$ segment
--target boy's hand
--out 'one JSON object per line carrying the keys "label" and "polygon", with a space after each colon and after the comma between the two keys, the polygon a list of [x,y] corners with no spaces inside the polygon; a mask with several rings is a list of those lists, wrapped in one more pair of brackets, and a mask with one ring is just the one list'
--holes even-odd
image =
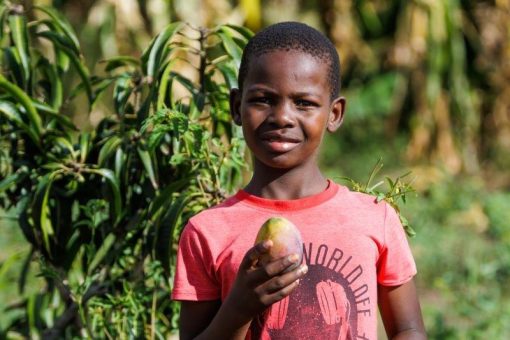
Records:
{"label": "boy's hand", "polygon": [[297,262],[298,258],[297,254],[293,254],[268,263],[263,266],[258,265],[258,261],[261,255],[268,252],[272,245],[272,241],[265,241],[257,244],[247,252],[242,261],[235,281],[230,293],[225,302],[225,307],[228,307],[241,323],[248,322],[259,313],[261,313],[274,303],[286,297],[297,287],[300,278],[304,276],[308,269],[306,265],[302,264],[289,272],[282,273],[288,268]]}
{"label": "boy's hand", "polygon": [[[288,272],[284,273],[286,269],[297,263],[299,257],[295,254],[272,261],[262,266],[259,262],[260,255],[267,253],[272,245],[272,241],[265,241],[254,245],[245,255],[241,263],[233,286],[229,294],[223,303],[214,301],[203,302],[199,305],[195,302],[183,302],[181,309],[181,314],[186,316],[186,329],[181,328],[180,334],[182,339],[245,339],[252,319],[257,315],[263,312],[274,303],[283,299],[287,296],[297,287],[299,279],[305,275],[308,269],[306,265],[301,265]],[[197,312],[203,325],[209,324],[206,328],[196,329],[196,325]]]}

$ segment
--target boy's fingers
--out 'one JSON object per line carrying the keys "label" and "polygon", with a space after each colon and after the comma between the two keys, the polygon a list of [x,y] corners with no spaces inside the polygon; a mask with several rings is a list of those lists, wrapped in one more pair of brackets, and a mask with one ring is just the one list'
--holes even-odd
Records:
{"label": "boy's fingers", "polygon": [[291,254],[291,255],[284,257],[268,263],[258,268],[252,274],[253,280],[258,282],[262,282],[266,281],[279,274],[280,274],[290,267],[294,265],[298,267],[296,264],[299,260],[299,256],[296,254]]}
{"label": "boy's fingers", "polygon": [[269,305],[274,303],[283,299],[291,293],[299,284],[299,280],[295,280],[286,286],[276,291],[271,294],[267,295],[264,302]]}
{"label": "boy's fingers", "polygon": [[250,248],[246,254],[245,255],[241,263],[240,268],[244,269],[248,269],[255,265],[259,259],[259,257],[263,254],[267,252],[272,245],[272,241],[270,240],[266,240],[256,244],[254,247]]}
{"label": "boy's fingers", "polygon": [[279,276],[275,277],[266,283],[264,288],[268,294],[273,294],[296,282],[306,274],[308,270],[308,268],[304,263],[293,270],[289,272]]}

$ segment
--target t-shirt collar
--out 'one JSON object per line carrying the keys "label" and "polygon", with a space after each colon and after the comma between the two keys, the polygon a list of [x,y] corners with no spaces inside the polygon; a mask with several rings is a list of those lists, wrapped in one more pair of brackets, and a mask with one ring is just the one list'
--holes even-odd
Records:
{"label": "t-shirt collar", "polygon": [[325,190],[317,194],[293,200],[282,200],[268,199],[250,194],[243,190],[239,190],[234,197],[236,199],[240,202],[260,208],[283,211],[294,210],[300,210],[310,208],[321,204],[332,198],[339,191],[339,186],[328,178],[328,185]]}

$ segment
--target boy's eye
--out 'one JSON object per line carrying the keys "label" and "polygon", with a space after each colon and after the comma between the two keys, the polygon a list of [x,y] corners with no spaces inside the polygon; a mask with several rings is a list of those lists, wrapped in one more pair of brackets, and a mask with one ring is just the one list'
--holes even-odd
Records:
{"label": "boy's eye", "polygon": [[260,104],[269,104],[271,103],[271,99],[267,97],[255,97],[251,99],[250,98],[249,102]]}
{"label": "boy's eye", "polygon": [[296,100],[296,106],[301,107],[307,107],[316,106],[316,104],[310,101],[306,100],[305,100],[299,99],[301,100]]}

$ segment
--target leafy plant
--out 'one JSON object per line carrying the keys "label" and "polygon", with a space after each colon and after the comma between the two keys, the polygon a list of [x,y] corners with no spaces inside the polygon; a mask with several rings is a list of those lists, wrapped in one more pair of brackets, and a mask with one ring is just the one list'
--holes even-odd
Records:
{"label": "leafy plant", "polygon": [[[16,210],[18,223],[31,247],[20,278],[20,292],[24,292],[27,272],[38,261],[45,284],[43,291],[25,297],[1,312],[15,315],[6,329],[0,330],[0,335],[52,338],[60,337],[163,338],[176,326],[177,305],[170,302],[174,258],[178,237],[185,221],[193,214],[219,201],[239,184],[244,166],[244,145],[235,126],[231,123],[228,110],[228,90],[236,84],[236,72],[242,49],[251,33],[242,27],[223,25],[211,29],[197,28],[178,22],[172,23],[156,36],[140,57],[121,56],[103,60],[104,75],[91,75],[86,65],[79,42],[71,26],[61,14],[49,7],[37,6],[33,8],[36,18],[29,22],[22,6],[7,2],[0,6],[0,39],[2,50],[2,71],[0,75],[0,208]],[[67,114],[73,106],[90,113],[110,99],[114,106],[91,131],[80,131]],[[186,73],[175,66],[180,63],[187,65]]]}
{"label": "leafy plant", "polygon": [[[399,203],[400,199],[404,203],[406,203],[406,195],[415,191],[410,183],[403,180],[411,174],[411,172],[409,172],[399,176],[393,180],[390,177],[386,176],[384,181],[380,181],[372,185],[372,182],[378,173],[382,168],[384,166],[380,157],[372,170],[366,183],[362,184],[348,177],[341,177],[343,180],[348,182],[354,191],[365,193],[375,196],[377,202],[384,200],[392,206],[398,214],[400,221],[408,236],[413,237],[416,235],[415,231],[410,225],[409,221],[402,214],[400,210]],[[381,186],[386,182],[389,190],[381,190]]]}

